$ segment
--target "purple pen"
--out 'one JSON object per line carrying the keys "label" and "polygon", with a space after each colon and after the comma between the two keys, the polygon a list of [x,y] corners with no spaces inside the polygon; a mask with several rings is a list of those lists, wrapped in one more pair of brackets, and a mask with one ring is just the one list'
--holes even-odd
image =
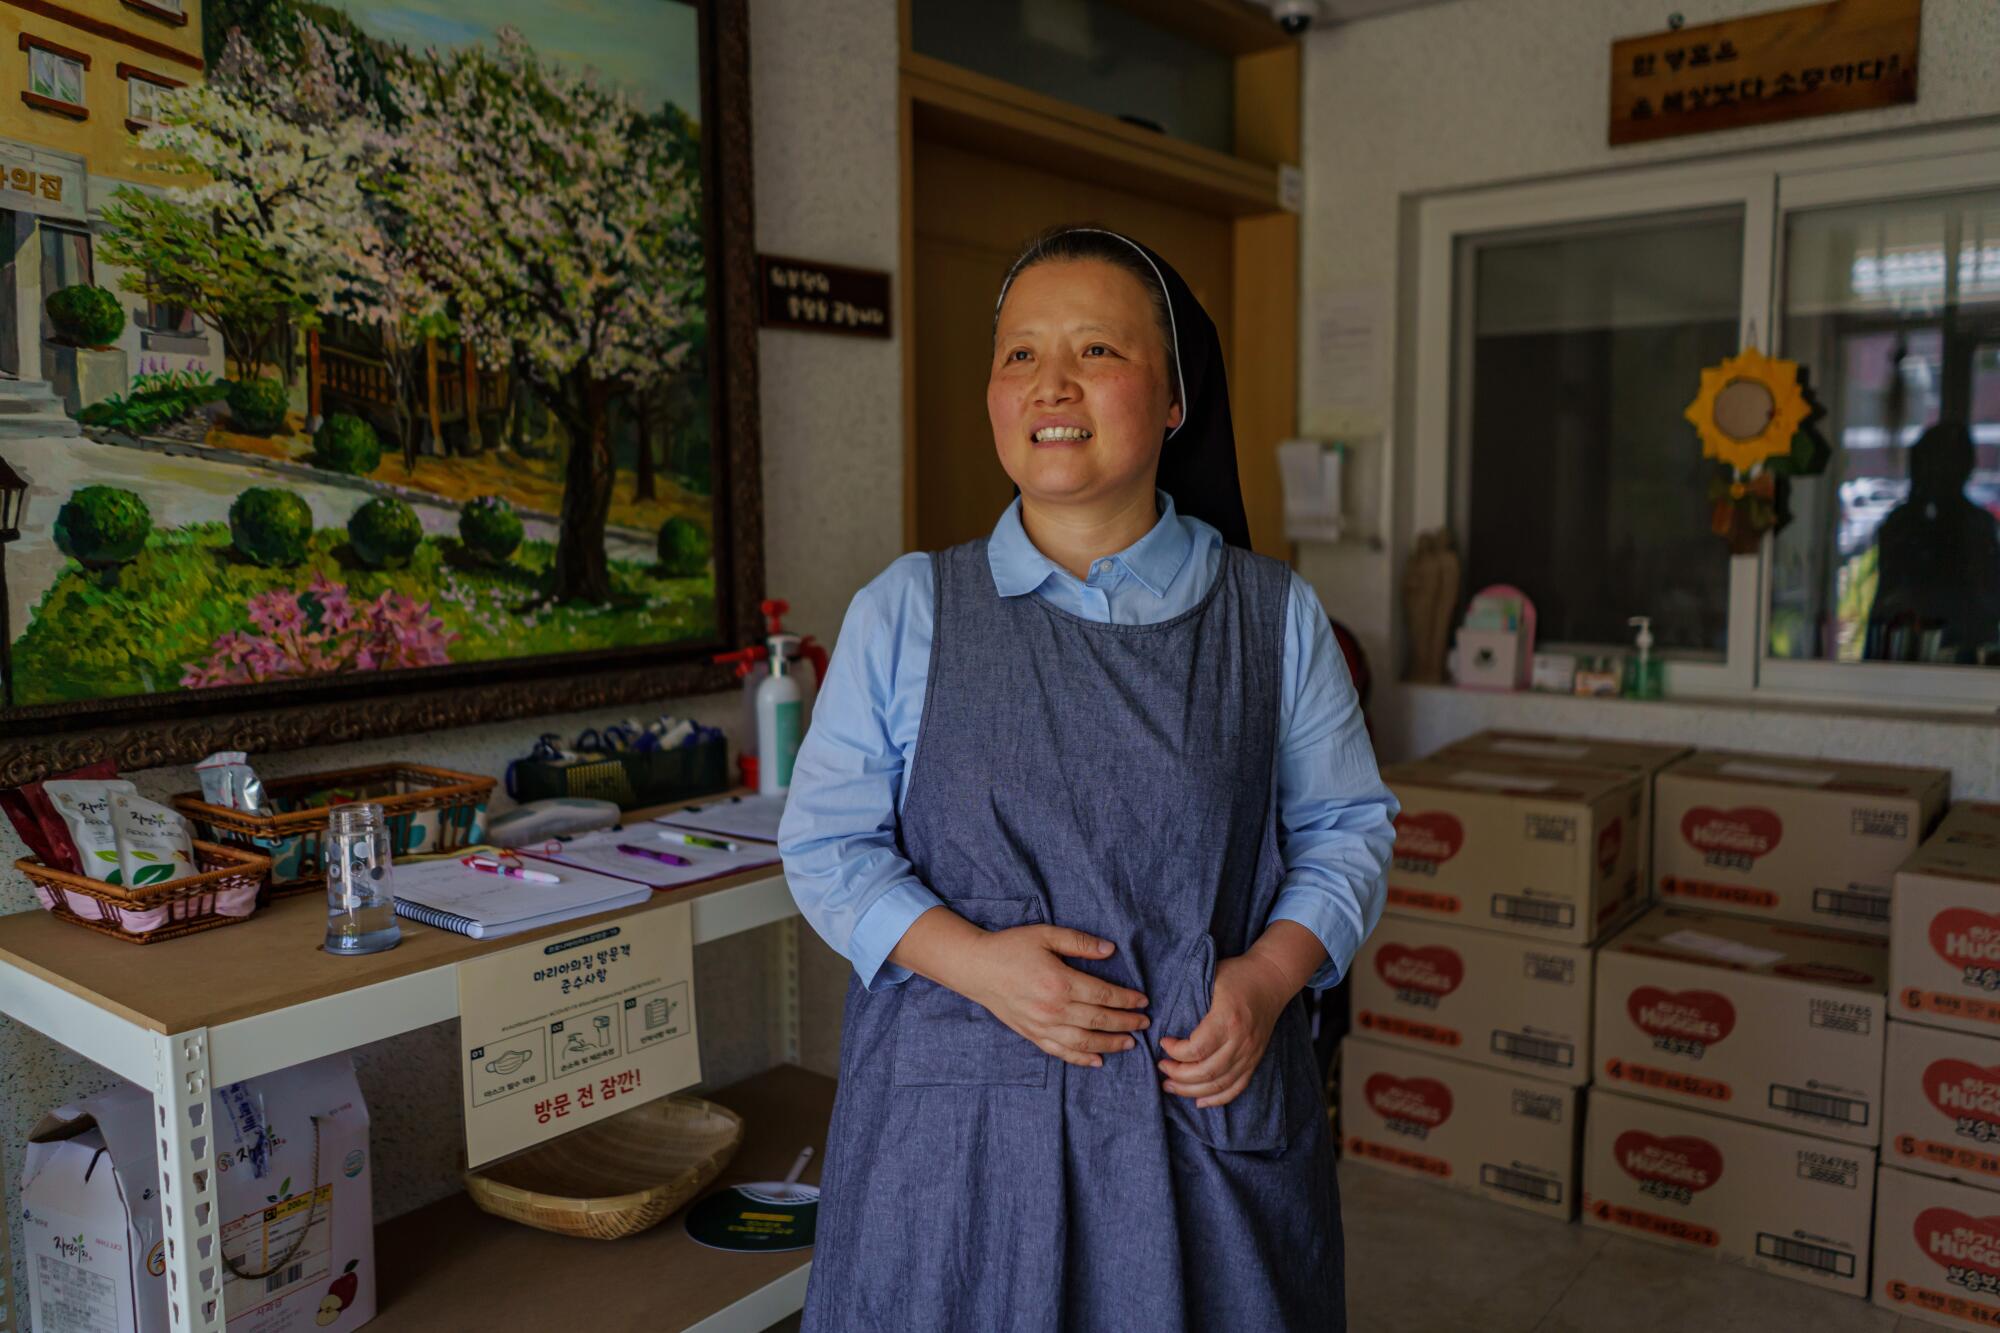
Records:
{"label": "purple pen", "polygon": [[672,865],[685,867],[693,864],[691,860],[672,853],[655,850],[631,844],[616,844],[616,850],[624,854],[648,859]]}

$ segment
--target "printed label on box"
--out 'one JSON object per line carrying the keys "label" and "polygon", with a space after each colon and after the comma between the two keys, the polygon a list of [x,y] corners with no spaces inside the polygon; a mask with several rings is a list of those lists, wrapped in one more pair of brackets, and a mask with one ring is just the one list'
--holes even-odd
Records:
{"label": "printed label on box", "polygon": [[[224,1292],[227,1318],[233,1318],[268,1301],[276,1300],[303,1286],[329,1277],[334,1204],[331,1182],[313,1190],[309,1183],[286,1180],[276,1183],[280,1193],[271,1199],[268,1206],[224,1223],[221,1228],[222,1251],[225,1257]],[[296,1183],[302,1193],[289,1193]]]}

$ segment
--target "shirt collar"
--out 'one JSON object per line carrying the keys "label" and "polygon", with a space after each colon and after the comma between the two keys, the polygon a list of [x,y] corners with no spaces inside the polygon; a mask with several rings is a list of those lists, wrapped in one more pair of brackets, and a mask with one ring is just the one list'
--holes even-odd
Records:
{"label": "shirt collar", "polygon": [[[1179,518],[1172,497],[1163,491],[1157,493],[1161,516],[1152,529],[1135,543],[1111,557],[1153,595],[1163,597],[1186,562],[1195,544],[1190,521]],[[1021,502],[1018,496],[1002,515],[988,542],[989,563],[997,592],[1004,597],[1018,596],[1038,590],[1052,573],[1068,573],[1042,553],[1027,536],[1020,514]]]}

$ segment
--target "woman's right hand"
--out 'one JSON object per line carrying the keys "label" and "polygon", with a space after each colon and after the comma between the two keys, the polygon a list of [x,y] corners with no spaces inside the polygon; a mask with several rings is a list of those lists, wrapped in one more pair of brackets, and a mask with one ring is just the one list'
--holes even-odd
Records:
{"label": "woman's right hand", "polygon": [[895,961],[983,1006],[1007,1027],[1049,1055],[1081,1067],[1100,1067],[1103,1054],[1132,1049],[1137,1040],[1129,1034],[1148,1028],[1147,996],[1076,970],[1062,960],[1066,957],[1105,959],[1115,950],[1112,943],[1066,927],[1038,924],[986,932],[950,912],[933,910],[919,917],[890,956]]}

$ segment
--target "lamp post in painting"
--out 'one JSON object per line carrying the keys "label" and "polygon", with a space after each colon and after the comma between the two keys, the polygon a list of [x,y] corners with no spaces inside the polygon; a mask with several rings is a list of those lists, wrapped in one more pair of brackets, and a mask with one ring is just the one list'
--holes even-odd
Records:
{"label": "lamp post in painting", "polygon": [[11,708],[14,703],[14,678],[11,655],[11,627],[5,559],[7,546],[20,537],[20,525],[28,484],[0,457],[0,706]]}

